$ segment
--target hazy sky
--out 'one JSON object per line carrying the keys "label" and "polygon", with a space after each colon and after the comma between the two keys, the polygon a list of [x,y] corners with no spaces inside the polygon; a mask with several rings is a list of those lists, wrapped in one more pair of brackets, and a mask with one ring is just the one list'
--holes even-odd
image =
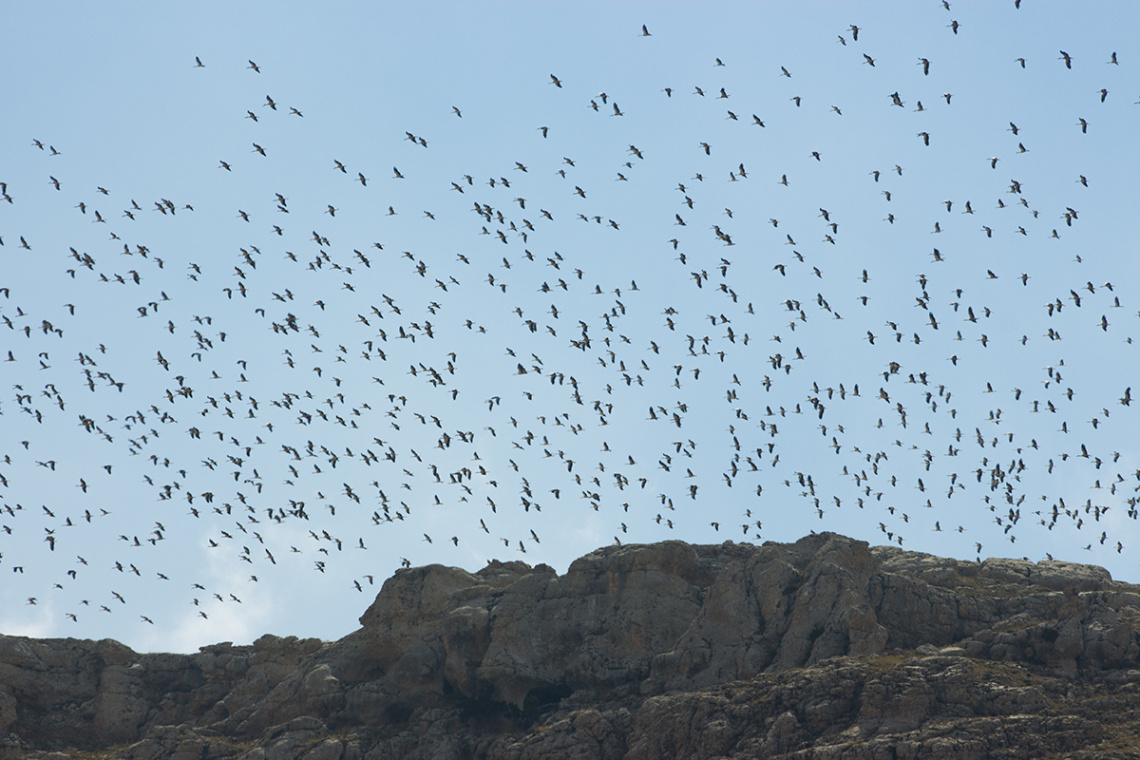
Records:
{"label": "hazy sky", "polygon": [[249,642],[261,634],[342,637],[401,562],[481,568],[489,558],[566,566],[600,545],[682,539],[698,543],[788,541],[821,530],[963,559],[1005,556],[1101,563],[1119,579],[1137,581],[1135,503],[1140,467],[1132,393],[1140,320],[1135,219],[1140,9],[1134,3],[980,2],[922,3],[476,3],[4,3],[0,143],[0,445],[0,633],[116,639],[140,650],[188,651],[215,641]]}

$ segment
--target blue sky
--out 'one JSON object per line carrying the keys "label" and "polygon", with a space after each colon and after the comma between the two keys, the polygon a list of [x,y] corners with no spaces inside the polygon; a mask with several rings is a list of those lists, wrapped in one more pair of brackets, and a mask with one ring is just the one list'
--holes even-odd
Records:
{"label": "blue sky", "polygon": [[36,636],[114,637],[140,650],[189,651],[214,641],[248,642],[263,633],[337,638],[350,631],[384,580],[405,561],[479,568],[491,558],[566,566],[576,557],[614,541],[788,541],[821,529],[962,559],[1008,556],[1099,563],[1123,580],[1136,580],[1136,411],[1130,401],[1140,309],[1131,218],[1137,150],[1135,5],[1010,2],[626,4],[122,4],[6,3],[0,62],[12,75],[2,94],[0,240],[0,373],[0,632]]}

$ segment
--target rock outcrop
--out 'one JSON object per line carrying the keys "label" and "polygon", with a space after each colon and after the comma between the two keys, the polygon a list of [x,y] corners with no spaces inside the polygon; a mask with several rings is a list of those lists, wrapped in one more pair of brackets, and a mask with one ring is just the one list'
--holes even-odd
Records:
{"label": "rock outcrop", "polygon": [[818,534],[790,544],[696,546],[679,542],[602,548],[576,561],[563,576],[546,566],[494,562],[476,573],[435,565],[396,572],[360,619],[362,628],[335,642],[265,636],[249,646],[213,645],[191,655],[139,654],[114,641],[42,640],[0,636],[0,757],[4,760],[228,760],[345,760],[483,758],[844,758],[1140,757],[1140,587],[1113,581],[1102,568],[1068,563],[1002,560],[968,563],[868,544],[832,534]]}

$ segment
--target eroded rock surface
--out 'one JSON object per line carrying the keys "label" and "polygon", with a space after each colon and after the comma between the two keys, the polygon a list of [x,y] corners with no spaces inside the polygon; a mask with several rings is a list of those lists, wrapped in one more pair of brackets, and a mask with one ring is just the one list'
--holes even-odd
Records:
{"label": "eroded rock surface", "polygon": [[360,619],[362,628],[335,642],[264,636],[250,646],[213,645],[191,655],[139,654],[114,641],[42,640],[0,636],[0,759],[57,760],[66,757],[135,760],[377,760],[387,758],[804,758],[1140,757],[1140,587],[1113,581],[1102,568],[1067,563],[1002,560],[968,563],[868,544],[833,534],[818,534],[790,544],[696,546],[679,542],[602,548],[574,562],[564,576],[543,565],[493,563],[476,573],[435,565],[396,572]]}

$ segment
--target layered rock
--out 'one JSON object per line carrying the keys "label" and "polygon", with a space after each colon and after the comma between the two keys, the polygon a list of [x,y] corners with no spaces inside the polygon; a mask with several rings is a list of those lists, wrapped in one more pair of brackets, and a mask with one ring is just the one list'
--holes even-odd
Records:
{"label": "layered rock", "polygon": [[604,548],[575,561],[563,576],[546,566],[494,562],[476,573],[435,565],[396,572],[361,618],[361,628],[335,643],[266,636],[247,647],[216,644],[193,655],[137,654],[118,643],[0,637],[0,758],[45,758],[52,752],[97,752],[99,758],[166,759],[347,760],[388,757],[456,758],[883,757],[1031,757],[1095,746],[1140,754],[1131,730],[1140,659],[1140,587],[1113,581],[1102,568],[1058,562],[1002,560],[968,563],[867,544],[830,533],[788,544],[696,546],[680,542]]}

